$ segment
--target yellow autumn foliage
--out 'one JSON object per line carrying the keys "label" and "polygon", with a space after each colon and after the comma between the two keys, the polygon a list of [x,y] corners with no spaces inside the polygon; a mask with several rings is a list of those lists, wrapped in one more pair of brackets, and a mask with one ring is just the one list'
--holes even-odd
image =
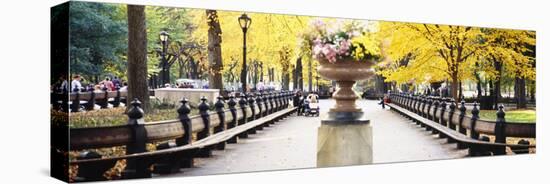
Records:
{"label": "yellow autumn foliage", "polygon": [[384,46],[385,61],[377,72],[385,77],[387,81],[393,81],[399,83],[419,83],[449,80],[451,84],[453,97],[457,98],[458,82],[466,80],[475,80],[474,72],[483,69],[484,74],[489,78],[497,76],[497,71],[491,71],[491,67],[479,67],[483,65],[490,65],[495,59],[504,63],[504,68],[514,76],[532,79],[536,78],[533,64],[534,58],[528,56],[528,45],[534,45],[535,40],[533,31],[510,30],[461,26],[392,22],[380,22],[380,31],[378,36],[387,42]]}

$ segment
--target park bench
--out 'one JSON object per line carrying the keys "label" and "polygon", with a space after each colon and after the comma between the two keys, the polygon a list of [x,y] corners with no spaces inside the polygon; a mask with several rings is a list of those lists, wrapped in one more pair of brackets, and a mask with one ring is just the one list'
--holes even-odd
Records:
{"label": "park bench", "polygon": [[[67,107],[63,105],[68,103],[71,112],[79,112],[82,105],[85,110],[93,110],[96,104],[103,108],[108,108],[109,104],[112,104],[113,107],[119,107],[122,102],[126,105],[127,91],[120,91],[118,87],[116,91],[104,91],[98,92],[92,91],[86,92],[74,91],[68,94],[66,93],[52,93],[51,95],[53,108],[57,110],[63,107]],[[68,111],[69,109],[63,109],[64,111]]]}
{"label": "park bench", "polygon": [[[477,103],[474,103],[471,116],[466,114],[466,110],[463,100],[456,113],[457,107],[453,99],[447,99],[435,97],[427,97],[413,96],[405,94],[391,93],[390,95],[391,103],[387,104],[391,109],[412,120],[422,127],[434,134],[438,134],[440,138],[447,138],[449,143],[457,143],[457,149],[468,149],[468,156],[497,155],[501,155],[506,154],[506,147],[509,147],[516,154],[529,152],[529,148],[534,148],[537,146],[522,138],[517,144],[506,144],[506,137],[536,138],[536,124],[532,123],[522,123],[506,122],[502,105],[497,112],[497,121],[489,121],[479,119],[479,111],[477,107]],[[494,142],[490,142],[490,138],[479,134],[494,135],[495,139]],[[447,103],[450,104],[447,109]]]}
{"label": "park bench", "polygon": [[[182,106],[178,109],[179,119],[173,120],[144,123],[139,101],[134,100],[128,113],[129,120],[127,125],[107,127],[79,128],[71,128],[70,133],[70,151],[82,150],[79,157],[69,162],[70,165],[78,165],[78,181],[86,181],[105,180],[103,173],[114,166],[118,160],[126,160],[127,165],[122,174],[122,178],[142,178],[151,177],[153,173],[158,174],[178,173],[180,168],[193,166],[193,157],[207,157],[211,155],[213,149],[224,149],[226,143],[236,143],[239,138],[246,138],[248,134],[253,134],[258,130],[287,116],[296,111],[296,107],[289,107],[289,101],[292,95],[288,92],[278,92],[274,93],[268,93],[253,95],[242,95],[238,102],[231,96],[227,104],[230,109],[224,110],[225,104],[221,95],[215,105],[215,112],[208,112],[209,106],[204,97],[198,107],[200,114],[189,118],[190,108],[186,99],[181,100]],[[126,154],[121,156],[104,157],[95,152],[87,150],[97,148],[105,148],[115,146],[126,146]],[[145,150],[147,142],[157,144],[155,152]],[[196,141],[193,141],[192,134],[196,134]],[[153,170],[149,169],[153,166]]]}
{"label": "park bench", "polygon": [[[108,108],[109,101],[114,107],[118,107],[122,103],[126,102],[127,95],[127,91],[120,91],[117,87],[117,91],[108,91],[96,92],[92,91],[88,92],[73,92],[69,94],[69,100],[71,103],[71,112],[79,112],[79,106],[82,105],[85,107],[85,110],[93,110],[96,103],[102,108]],[[110,99],[114,99],[111,102]]]}

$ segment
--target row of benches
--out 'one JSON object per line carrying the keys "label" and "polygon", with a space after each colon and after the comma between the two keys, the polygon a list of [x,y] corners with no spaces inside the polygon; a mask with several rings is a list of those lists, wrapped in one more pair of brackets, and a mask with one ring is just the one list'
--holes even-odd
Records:
{"label": "row of benches", "polygon": [[[78,128],[70,129],[70,151],[77,151],[82,150],[79,157],[69,162],[70,165],[78,165],[78,176],[75,181],[84,181],[105,180],[103,174],[120,160],[126,160],[126,166],[122,174],[122,178],[142,178],[151,177],[152,173],[163,174],[178,172],[180,168],[193,166],[193,157],[207,157],[211,155],[213,149],[224,149],[226,143],[236,143],[239,138],[245,138],[259,130],[295,112],[297,108],[289,106],[292,94],[288,92],[276,92],[271,95],[255,94],[242,94],[238,100],[231,95],[227,103],[228,108],[226,111],[223,97],[219,97],[215,105],[215,111],[209,111],[207,100],[203,97],[198,107],[199,115],[188,117],[191,110],[186,99],[181,100],[182,104],[177,111],[179,115],[178,119],[173,120],[145,123],[143,119],[143,111],[140,107],[140,102],[136,99],[131,102],[131,107],[128,112],[129,119],[127,125],[108,127]],[[88,150],[96,148],[114,147],[115,146],[126,146],[126,154],[122,156],[104,157],[95,152]],[[149,143],[156,144],[156,151],[147,151],[145,146]],[[196,140],[194,143],[192,134],[196,134]]]}
{"label": "row of benches", "polygon": [[[108,108],[109,104],[112,104],[113,107],[119,107],[122,103],[126,104],[126,99],[128,94],[127,91],[121,91],[117,87],[117,91],[101,91],[99,92],[95,91],[83,92],[77,91],[70,93],[51,93],[51,104],[55,110],[62,110],[66,112],[70,111],[73,112],[77,112],[81,111],[81,107],[84,107],[84,110],[94,110],[96,104],[103,108]],[[66,109],[67,106],[71,109]]]}
{"label": "row of benches", "polygon": [[[471,115],[467,115],[465,105],[463,100],[458,107],[454,99],[424,96],[414,96],[402,93],[389,93],[391,103],[386,104],[393,110],[412,120],[417,124],[426,128],[427,131],[432,131],[433,134],[438,134],[440,138],[447,138],[448,142],[457,144],[457,149],[468,149],[469,156],[496,155],[501,155],[506,154],[506,147],[509,147],[516,154],[529,152],[529,148],[534,148],[537,146],[522,138],[517,144],[506,144],[506,137],[536,138],[536,123],[524,123],[506,122],[505,115],[502,104],[496,113],[497,117],[496,121],[483,120],[479,118],[479,111],[477,102],[471,111]],[[490,138],[479,134],[494,135],[494,142],[490,142]]]}

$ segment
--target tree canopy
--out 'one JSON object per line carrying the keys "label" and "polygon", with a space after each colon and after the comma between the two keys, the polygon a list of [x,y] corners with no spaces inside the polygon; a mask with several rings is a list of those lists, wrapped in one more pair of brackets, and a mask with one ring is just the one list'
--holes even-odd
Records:
{"label": "tree canopy", "polygon": [[[378,21],[369,21],[369,27],[373,28],[368,37],[364,37],[369,48],[381,53],[383,62],[376,66],[376,71],[388,82],[399,84],[424,84],[435,82],[449,81],[453,98],[457,98],[460,85],[463,81],[483,82],[495,85],[517,83],[521,80],[533,81],[535,77],[535,31],[499,29],[462,26]],[[243,32],[238,22],[238,18],[242,12],[147,6],[145,10],[146,17],[148,78],[158,75],[160,68],[160,47],[159,33],[165,31],[169,33],[167,57],[170,68],[170,79],[182,78],[203,79],[214,77],[212,74],[220,74],[215,77],[216,81],[233,82],[240,80],[238,75],[242,67]],[[302,75],[300,80],[312,83],[317,74],[315,69],[318,64],[312,56],[312,22],[315,17],[259,13],[247,13],[252,22],[247,34],[247,51],[248,71],[268,75],[269,81],[280,82],[286,87],[294,75]],[[91,77],[114,74],[124,78],[127,74],[127,6],[115,4],[72,2],[70,23],[71,45],[70,50],[71,72]],[[306,75],[301,72],[292,73],[298,60],[303,64]],[[332,24],[343,20],[333,18],[319,18]],[[221,52],[210,52],[209,47],[217,48],[218,44]]]}
{"label": "tree canopy", "polygon": [[[508,72],[512,70],[511,74],[530,78],[534,77],[534,70],[531,64],[534,58],[525,55],[528,45],[534,45],[534,32],[528,31],[481,28],[476,27],[411,23],[389,22],[381,22],[380,36],[387,41],[385,51],[388,60],[379,72],[389,81],[394,81],[398,83],[416,83],[442,81],[447,80],[451,82],[452,96],[456,99],[458,95],[458,85],[461,80],[476,80],[474,71],[478,71],[480,66],[486,61],[497,59],[505,63]],[[490,77],[495,77],[495,71],[485,66],[483,72]]]}
{"label": "tree canopy", "polygon": [[[287,61],[287,58],[283,58],[278,57],[281,50],[289,49],[293,50],[297,49],[299,42],[297,35],[308,26],[309,17],[301,16],[283,15],[256,13],[249,13],[248,16],[253,20],[247,34],[247,57],[249,61],[256,60],[263,63],[264,68],[276,68],[279,72],[283,71],[287,64],[280,61]],[[222,31],[221,35],[222,39],[221,45],[222,49],[222,59],[224,66],[224,71],[231,70],[237,72],[241,70],[242,61],[243,33],[237,19],[243,12],[218,11],[217,15]],[[197,24],[197,29],[193,33],[193,39],[198,43],[206,43],[208,30],[207,17],[203,10],[190,10],[189,13],[193,18],[193,22]],[[300,56],[294,53],[288,61],[294,61]]]}
{"label": "tree canopy", "polygon": [[124,61],[127,47],[127,26],[125,12],[113,5],[100,3],[76,2],[72,2],[70,8],[70,58],[71,72],[91,77],[105,74],[106,73],[117,73],[124,70],[126,66]]}

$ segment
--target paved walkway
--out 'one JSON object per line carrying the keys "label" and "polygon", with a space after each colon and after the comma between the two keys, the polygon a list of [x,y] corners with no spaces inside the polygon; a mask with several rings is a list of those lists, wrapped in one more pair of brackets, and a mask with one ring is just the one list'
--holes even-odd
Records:
{"label": "paved walkway", "polygon": [[[311,168],[316,166],[317,129],[320,125],[320,119],[316,117],[306,117],[293,115],[284,120],[265,128],[256,134],[249,135],[249,139],[241,139],[238,144],[228,144],[224,151],[213,151],[213,157],[195,159],[195,167],[183,169],[181,173],[167,176],[187,176],[245,172],[303,168]],[[457,158],[463,157],[467,154],[466,150],[455,150],[456,144],[446,144],[444,139],[439,139],[403,117],[388,109],[384,110],[374,101],[362,100],[358,102],[365,112],[370,117],[373,128],[373,147],[374,163],[384,163],[427,160]],[[333,104],[334,100],[320,100],[321,112],[326,112]]]}

